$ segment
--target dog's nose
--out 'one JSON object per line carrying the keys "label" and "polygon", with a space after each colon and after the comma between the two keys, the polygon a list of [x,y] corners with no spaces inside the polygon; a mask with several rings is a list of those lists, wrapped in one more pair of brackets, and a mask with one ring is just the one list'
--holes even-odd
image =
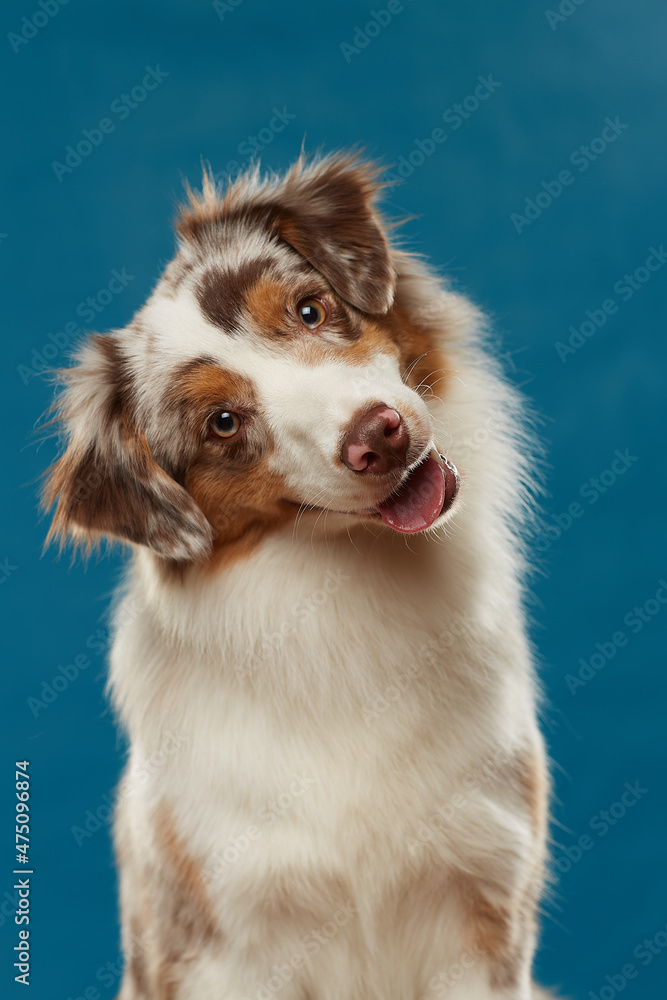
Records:
{"label": "dog's nose", "polygon": [[385,404],[381,404],[370,409],[357,419],[347,433],[344,439],[341,452],[342,461],[349,469],[360,474],[381,475],[388,473],[398,466],[405,466],[410,439],[409,433],[399,413]]}

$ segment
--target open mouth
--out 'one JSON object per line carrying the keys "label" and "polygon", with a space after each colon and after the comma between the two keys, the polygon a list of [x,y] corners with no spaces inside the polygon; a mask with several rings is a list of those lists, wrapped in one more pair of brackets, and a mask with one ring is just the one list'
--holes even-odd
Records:
{"label": "open mouth", "polygon": [[394,493],[379,505],[377,509],[382,520],[388,526],[401,533],[410,534],[423,531],[429,527],[452,506],[459,489],[459,475],[455,466],[444,456],[438,453],[439,461],[431,453],[413,470]]}
{"label": "open mouth", "polygon": [[440,453],[432,451],[417,465],[391,494],[374,508],[355,511],[347,511],[313,505],[304,505],[286,498],[286,502],[300,508],[305,506],[307,510],[345,514],[353,514],[359,517],[380,519],[388,526],[399,533],[410,534],[421,532],[432,526],[438,518],[451,508],[458,494],[460,481],[459,474],[453,463]]}

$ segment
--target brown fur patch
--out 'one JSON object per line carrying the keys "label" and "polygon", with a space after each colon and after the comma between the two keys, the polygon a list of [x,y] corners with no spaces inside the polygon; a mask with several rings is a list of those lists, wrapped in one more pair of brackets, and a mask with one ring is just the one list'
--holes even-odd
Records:
{"label": "brown fur patch", "polygon": [[[58,505],[47,539],[63,538],[70,531],[84,548],[91,549],[99,535],[115,537],[122,541],[146,545],[168,558],[185,558],[187,553],[194,556],[196,550],[205,551],[209,544],[209,529],[189,496],[153,460],[145,438],[126,433],[123,455],[119,456],[106,451],[104,447],[92,446],[82,452],[71,446],[52,469],[45,498],[48,507],[58,498]],[[184,534],[190,539],[186,548],[183,542]]]}
{"label": "brown fur patch", "polygon": [[265,926],[270,937],[272,929],[282,927],[286,923],[299,927],[302,933],[321,929],[322,925],[332,920],[334,913],[341,907],[350,908],[350,887],[341,876],[321,870],[304,870],[282,867],[270,875],[262,889],[261,896],[255,899],[258,920]]}
{"label": "brown fur patch", "polygon": [[269,470],[266,457],[247,469],[221,470],[217,464],[205,456],[194,462],[187,475],[186,487],[214,529],[213,554],[209,563],[210,568],[246,557],[251,554],[266,536],[293,520],[296,514],[296,507],[284,500],[285,484],[282,478]]}
{"label": "brown fur patch", "polygon": [[[153,821],[156,843],[167,865],[159,870],[178,892],[179,899],[173,900],[174,913],[192,936],[196,930],[198,938],[210,938],[216,935],[216,924],[210,900],[205,885],[202,868],[189,854],[185,843],[178,833],[172,811],[166,804],[161,804],[156,811]],[[179,903],[184,906],[186,912],[180,912]]]}
{"label": "brown fur patch", "polygon": [[265,274],[248,291],[246,295],[246,308],[253,320],[260,328],[262,332],[269,335],[283,332],[286,326],[287,310],[285,282]]}
{"label": "brown fur patch", "polygon": [[539,754],[532,752],[527,752],[516,760],[516,778],[521,792],[528,807],[533,829],[537,837],[541,839],[544,835],[546,828],[549,785],[546,768],[543,757]]}
{"label": "brown fur patch", "polygon": [[526,948],[536,927],[536,909],[543,880],[543,843],[546,826],[547,780],[543,760],[537,751],[526,751],[502,764],[494,779],[513,789],[517,797],[516,807],[518,814],[524,813],[531,826],[533,845],[522,861],[521,871],[516,884],[502,888],[491,881],[487,883],[467,875],[457,877],[461,900],[468,912],[469,929],[473,941],[485,954],[489,966],[492,985],[497,988],[511,988],[517,983]]}
{"label": "brown fur patch", "polygon": [[385,316],[371,317],[356,313],[347,318],[345,325],[347,334],[344,349],[314,335],[310,341],[299,350],[299,360],[305,363],[318,364],[325,360],[341,360],[354,365],[368,364],[379,354],[388,354],[397,357],[402,377],[408,385],[427,397],[432,386],[435,395],[441,396],[446,392],[447,380],[452,374],[432,332],[421,328],[412,322],[406,312],[395,305]]}
{"label": "brown fur patch", "polygon": [[182,975],[183,964],[200,954],[203,947],[214,943],[219,949],[223,941],[204,882],[203,869],[192,857],[178,831],[171,808],[162,802],[154,814],[153,825],[156,846],[161,855],[161,862],[151,873],[149,881],[156,916],[157,944],[154,991],[155,1000],[173,1000]]}
{"label": "brown fur patch", "polygon": [[[179,435],[178,447],[190,452],[192,444],[201,445],[207,433],[206,427],[208,418],[218,409],[225,407],[246,414],[255,414],[257,410],[255,391],[251,380],[242,375],[224,368],[211,358],[199,357],[185,363],[175,371],[162,403],[167,413],[177,418]],[[236,454],[238,448],[230,439],[220,457]],[[184,440],[185,435],[191,436],[193,441]]]}
{"label": "brown fur patch", "polygon": [[[433,333],[421,329],[410,321],[406,313],[397,307],[392,308],[385,316],[370,317],[349,308],[334,300],[332,310],[333,318],[331,324],[323,327],[321,335],[315,332],[293,343],[298,362],[310,365],[321,364],[327,361],[341,361],[354,366],[370,363],[379,354],[396,356],[404,382],[427,397],[432,385],[434,394],[440,396],[446,392],[447,379],[451,374],[444,356],[436,344]],[[334,331],[335,339],[326,339],[330,328]]]}
{"label": "brown fur patch", "polygon": [[295,327],[295,317],[287,315],[293,296],[284,281],[265,275],[250,289],[246,297],[246,307],[251,318],[259,327],[262,333],[268,334],[285,333],[289,327]]}
{"label": "brown fur patch", "polygon": [[549,782],[545,757],[539,750],[531,749],[519,757],[516,763],[516,777],[520,794],[527,806],[534,837],[533,859],[527,858],[526,882],[519,904],[521,926],[525,936],[537,933],[537,906],[544,890],[546,863],[546,838],[548,818]]}
{"label": "brown fur patch", "polygon": [[506,903],[491,902],[479,883],[469,876],[460,875],[455,878],[461,901],[468,914],[468,924],[473,943],[484,955],[489,968],[490,980],[493,987],[499,989],[508,989],[516,985],[520,967],[521,953],[515,939],[517,913],[513,911],[509,898]]}
{"label": "brown fur patch", "polygon": [[432,856],[427,861],[416,866],[411,865],[406,869],[403,877],[396,885],[391,887],[387,901],[387,913],[400,915],[406,912],[413,920],[416,909],[422,919],[436,920],[448,898],[456,894],[456,886],[450,874],[440,862]]}
{"label": "brown fur patch", "polygon": [[[174,378],[165,401],[166,408],[176,417],[179,429],[179,448],[186,452],[182,468],[171,469],[213,528],[213,549],[209,567],[247,557],[267,535],[295,517],[296,508],[283,500],[286,490],[284,480],[269,469],[268,460],[273,448],[270,434],[264,425],[251,380],[222,368],[210,359],[200,358],[183,365]],[[217,409],[227,408],[244,416],[244,423],[238,437],[226,441],[207,437],[207,422]]]}
{"label": "brown fur patch", "polygon": [[390,336],[398,348],[400,360],[405,380],[411,387],[427,393],[432,388],[435,395],[441,398],[446,392],[447,379],[452,376],[446,359],[439,347],[433,331],[421,327],[414,323],[402,308],[395,305],[387,316],[387,320]]}
{"label": "brown fur patch", "polygon": [[151,921],[145,919],[148,915],[146,912],[145,891],[142,901],[144,910],[144,919],[140,925],[138,917],[134,916],[130,918],[130,954],[125,956],[127,965],[127,973],[137,996],[142,998],[151,996],[149,976],[146,964],[146,957],[142,931],[149,932]]}
{"label": "brown fur patch", "polygon": [[235,270],[228,270],[216,265],[208,269],[198,282],[195,290],[198,302],[206,318],[214,325],[228,333],[238,332],[240,320],[243,314],[247,293],[252,286],[267,270],[267,261],[253,260],[243,264]]}

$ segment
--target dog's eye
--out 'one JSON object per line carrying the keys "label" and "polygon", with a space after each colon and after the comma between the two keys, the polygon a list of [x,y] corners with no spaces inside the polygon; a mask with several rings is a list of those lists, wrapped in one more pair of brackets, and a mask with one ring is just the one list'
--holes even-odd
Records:
{"label": "dog's eye", "polygon": [[219,437],[225,439],[231,438],[237,434],[243,422],[243,418],[238,414],[227,411],[221,411],[214,416],[211,422],[211,429],[214,434]]}
{"label": "dog's eye", "polygon": [[297,311],[300,321],[309,329],[314,330],[321,326],[325,321],[327,317],[327,311],[323,303],[314,298],[308,298],[300,302],[297,307]]}

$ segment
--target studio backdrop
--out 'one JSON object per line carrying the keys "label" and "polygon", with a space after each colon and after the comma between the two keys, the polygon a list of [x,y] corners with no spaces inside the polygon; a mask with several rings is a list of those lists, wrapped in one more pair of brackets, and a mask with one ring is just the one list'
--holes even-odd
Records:
{"label": "studio backdrop", "polygon": [[[551,757],[554,786],[550,895],[545,899],[537,973],[540,980],[579,1000],[658,1000],[667,984],[667,875],[665,871],[665,628],[667,621],[664,302],[667,273],[665,58],[667,7],[651,0],[572,0],[532,2],[405,0],[273,3],[268,0],[101,2],[23,0],[2,10],[3,204],[0,220],[3,325],[2,462],[5,501],[0,566],[3,626],[0,895],[0,994],[7,998],[112,1000],[119,987],[121,968],[110,824],[111,806],[125,751],[105,697],[109,598],[123,567],[116,550],[84,564],[43,546],[49,522],[38,510],[39,481],[58,445],[38,429],[54,391],[45,370],[64,366],[82,334],[124,326],[148,294],[174,247],[171,224],[186,178],[198,186],[204,161],[222,186],[252,163],[283,170],[299,153],[357,148],[386,168],[385,214],[407,221],[400,235],[487,312],[507,375],[530,398],[541,419],[548,460],[542,525],[530,541],[535,566],[527,601],[543,686],[542,724]],[[16,770],[29,774],[30,855],[15,847]],[[16,982],[17,910],[30,918],[31,985]],[[30,871],[28,902],[19,892]]]}

